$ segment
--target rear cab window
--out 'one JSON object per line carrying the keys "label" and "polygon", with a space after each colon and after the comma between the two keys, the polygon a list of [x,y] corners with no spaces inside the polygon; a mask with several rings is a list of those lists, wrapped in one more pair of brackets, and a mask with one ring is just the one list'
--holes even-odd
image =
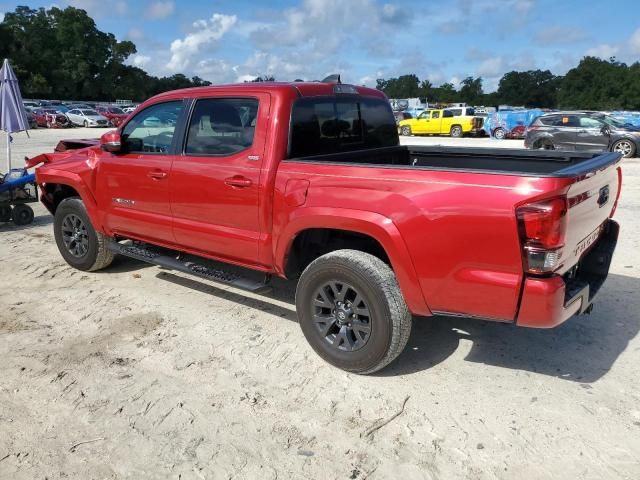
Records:
{"label": "rear cab window", "polygon": [[396,124],[389,102],[385,99],[350,96],[348,97],[311,97],[298,99],[293,106],[291,120],[291,132],[289,158],[297,158],[395,146],[399,144]]}

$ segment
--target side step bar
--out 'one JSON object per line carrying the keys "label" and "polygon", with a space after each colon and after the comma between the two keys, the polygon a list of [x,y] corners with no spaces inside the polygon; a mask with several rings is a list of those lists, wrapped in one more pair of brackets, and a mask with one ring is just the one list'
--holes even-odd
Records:
{"label": "side step bar", "polygon": [[[205,279],[232,286],[237,288],[255,293],[263,292],[270,289],[269,285],[265,282],[262,282],[244,277],[235,273],[213,268],[191,261],[180,260],[166,254],[146,248],[142,246],[127,244],[120,244],[116,242],[110,242],[109,249],[114,253],[159,266],[168,269],[178,271],[196,276]],[[266,280],[270,279],[267,275]]]}

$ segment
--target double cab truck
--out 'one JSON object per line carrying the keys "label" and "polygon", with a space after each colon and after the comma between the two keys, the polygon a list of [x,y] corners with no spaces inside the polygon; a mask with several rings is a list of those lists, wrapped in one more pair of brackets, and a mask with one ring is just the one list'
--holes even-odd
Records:
{"label": "double cab truck", "polygon": [[399,122],[398,127],[400,133],[405,136],[418,135],[449,135],[452,137],[461,137],[466,134],[474,134],[483,133],[483,117],[473,116],[473,109],[469,108],[450,108],[446,109],[440,109],[426,110],[415,118],[404,120]]}
{"label": "double cab truck", "polygon": [[264,290],[273,276],[297,282],[295,305],[301,329],[313,349],[328,362],[343,369],[364,374],[380,370],[396,358],[407,344],[414,316],[442,315],[473,317],[525,327],[551,328],[579,313],[590,312],[594,298],[606,278],[619,231],[614,215],[621,185],[620,155],[614,152],[595,154],[571,152],[400,146],[391,105],[380,91],[341,83],[268,83],[191,88],[151,97],[115,131],[105,133],[96,145],[62,148],[27,160],[27,167],[35,167],[43,205],[54,215],[53,230],[61,256],[74,268],[86,271],[105,269],[118,254],[256,292]]}

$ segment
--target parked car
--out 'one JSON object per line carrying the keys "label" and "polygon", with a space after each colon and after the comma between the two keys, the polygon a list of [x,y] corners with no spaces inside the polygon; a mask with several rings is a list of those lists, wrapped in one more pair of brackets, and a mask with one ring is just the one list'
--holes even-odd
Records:
{"label": "parked car", "polygon": [[[575,314],[590,311],[595,296],[607,276],[619,228],[613,219],[621,186],[620,154],[587,154],[490,149],[400,146],[392,110],[384,94],[374,89],[343,84],[297,82],[293,84],[250,83],[167,92],[147,100],[119,129],[103,134],[99,146],[36,156],[25,164],[35,168],[44,206],[54,215],[53,230],[60,253],[68,264],[84,272],[104,269],[118,254],[251,291],[263,291],[273,275],[297,281],[296,308],[301,329],[315,351],[329,363],[352,372],[369,373],[379,370],[398,356],[408,341],[413,315],[469,316],[529,327],[552,328]],[[177,117],[177,122],[155,130],[144,126],[149,118]],[[248,268],[243,272],[210,263],[209,258]]]}
{"label": "parked car", "polygon": [[39,106],[38,102],[34,101],[23,101],[23,105],[25,108],[26,109],[31,109],[38,108]]}
{"label": "parked car", "polygon": [[525,137],[524,146],[531,149],[564,150],[591,152],[611,151],[620,153],[624,158],[633,157],[640,149],[640,128],[616,119],[610,116],[594,112],[553,112],[537,117],[528,128]]}
{"label": "parked car", "polygon": [[395,111],[394,113],[394,117],[396,121],[396,124],[399,124],[400,121],[409,119],[413,118],[411,114],[405,111]]}
{"label": "parked car", "polygon": [[72,109],[66,115],[73,125],[88,127],[109,127],[109,120],[105,117],[99,114],[97,111],[89,109]]}
{"label": "parked car", "polygon": [[[447,135],[454,137],[461,137],[465,134],[471,133],[476,134],[482,130],[483,118],[479,117],[466,115],[460,116],[455,115],[454,109],[438,109],[434,110],[426,110],[414,119],[403,120],[399,122],[399,130],[401,134],[405,136],[426,134]],[[460,113],[464,113],[464,109],[460,108]]]}
{"label": "parked car", "polygon": [[71,110],[76,109],[80,109],[93,110],[95,109],[91,106],[87,104],[81,103],[74,103],[72,104],[68,104],[67,107]]}
{"label": "parked car", "polygon": [[34,115],[33,114],[30,110],[26,110],[26,117],[29,127],[29,128],[34,129],[38,127],[38,125]]}
{"label": "parked car", "polygon": [[36,122],[38,127],[55,128],[61,128],[70,127],[71,124],[65,115],[52,108],[39,108],[32,111],[32,113]]}
{"label": "parked car", "polygon": [[135,106],[129,106],[122,108],[122,109],[124,113],[129,114],[135,111],[138,108]]}
{"label": "parked car", "polygon": [[98,113],[108,119],[112,126],[117,127],[126,119],[128,115],[118,107],[108,106],[97,106],[95,109]]}

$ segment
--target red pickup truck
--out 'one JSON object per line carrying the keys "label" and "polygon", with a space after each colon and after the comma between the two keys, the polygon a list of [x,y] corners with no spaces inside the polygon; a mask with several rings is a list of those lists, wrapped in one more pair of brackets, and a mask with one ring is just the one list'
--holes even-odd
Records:
{"label": "red pickup truck", "polygon": [[[355,373],[375,373],[399,355],[408,340],[413,315],[467,316],[530,327],[552,328],[575,314],[590,311],[594,297],[607,275],[620,227],[612,220],[621,187],[620,154],[608,153],[598,155],[569,152],[400,146],[391,105],[380,91],[339,83],[256,83],[188,89],[165,93],[149,99],[116,131],[104,134],[99,145],[38,156],[27,161],[27,167],[43,164],[36,171],[44,204],[54,216],[54,235],[63,258],[76,269],[91,271],[106,268],[116,253],[249,290],[261,291],[273,275],[297,281],[296,308],[303,333],[317,353],[332,364]],[[220,268],[220,260],[235,267]]]}

